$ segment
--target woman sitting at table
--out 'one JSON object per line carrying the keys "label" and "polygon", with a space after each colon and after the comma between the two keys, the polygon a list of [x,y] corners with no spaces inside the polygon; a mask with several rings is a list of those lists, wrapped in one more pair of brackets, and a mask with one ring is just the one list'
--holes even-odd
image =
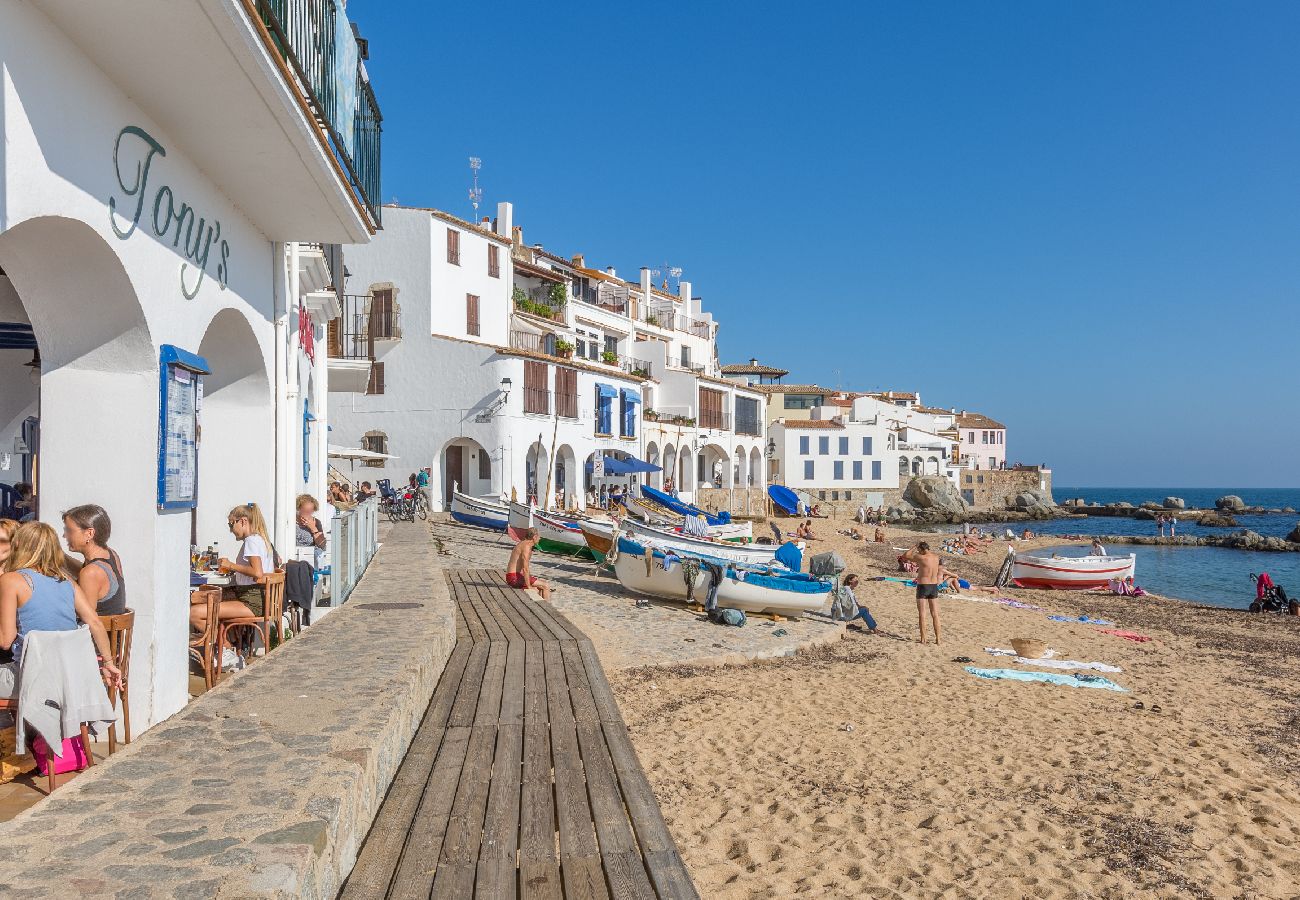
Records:
{"label": "woman sitting at table", "polygon": [[[252,503],[233,508],[228,516],[228,528],[242,544],[234,562],[224,557],[217,562],[221,573],[233,573],[235,599],[229,600],[223,599],[218,608],[219,620],[261,617],[264,611],[264,596],[261,582],[264,576],[274,570],[273,554],[264,519],[257,505]],[[193,601],[190,613],[191,626],[198,632],[204,632],[207,624],[206,606]],[[222,670],[238,665],[238,657],[232,645],[228,643],[222,649]]]}
{"label": "woman sitting at table", "polygon": [[68,570],[79,568],[77,580],[84,593],[96,606],[97,614],[103,616],[124,614],[127,608],[126,593],[120,558],[117,553],[107,546],[111,530],[111,522],[105,510],[97,505],[84,505],[70,509],[63,514],[65,540],[69,549],[83,557],[83,562],[78,565],[75,560],[66,560]]}
{"label": "woman sitting at table", "polygon": [[38,522],[24,523],[15,531],[6,573],[0,576],[0,648],[11,651],[14,660],[0,666],[0,697],[15,697],[17,692],[17,679],[25,636],[35,631],[70,631],[78,628],[78,618],[87,625],[101,661],[100,667],[106,682],[112,685],[120,684],[121,673],[113,663],[108,637],[91,601],[77,584],[69,579],[63,568],[65,556],[56,533],[49,525]]}

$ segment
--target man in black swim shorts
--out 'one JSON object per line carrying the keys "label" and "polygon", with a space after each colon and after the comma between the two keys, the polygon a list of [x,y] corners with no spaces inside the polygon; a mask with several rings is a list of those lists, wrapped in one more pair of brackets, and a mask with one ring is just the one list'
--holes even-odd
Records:
{"label": "man in black swim shorts", "polygon": [[904,554],[901,558],[916,565],[917,571],[915,579],[920,639],[920,643],[926,643],[925,632],[925,619],[927,605],[931,617],[936,646],[940,643],[940,623],[937,605],[941,580],[941,561],[938,555],[931,551],[927,542],[921,541],[915,547]]}

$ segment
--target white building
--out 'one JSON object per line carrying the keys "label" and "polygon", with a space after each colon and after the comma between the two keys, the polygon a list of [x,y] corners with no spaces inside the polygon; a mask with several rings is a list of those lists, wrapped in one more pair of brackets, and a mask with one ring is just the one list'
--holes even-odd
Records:
{"label": "white building", "polygon": [[[234,556],[225,514],[238,503],[254,500],[266,508],[280,548],[291,547],[294,494],[323,484],[326,369],[312,347],[329,315],[327,257],[338,263],[337,245],[367,241],[377,225],[379,115],[349,23],[342,14],[289,41],[274,14],[257,17],[243,2],[92,4],[6,2],[0,34],[2,128],[0,156],[0,483],[34,482],[40,519],[61,530],[61,510],[89,502],[108,510],[136,618],[131,667],[131,712],[137,731],[174,713],[187,701],[189,547],[217,540]],[[316,116],[322,86],[297,81],[286,55],[348,89],[347,115]],[[286,15],[299,15],[308,3],[286,0]],[[335,72],[311,65],[330,51]],[[316,241],[328,246],[302,248],[294,241]]]}
{"label": "white building", "polygon": [[[621,280],[613,269],[590,269],[581,255],[568,259],[525,244],[509,203],[501,203],[496,218],[473,224],[437,210],[385,207],[385,231],[368,246],[349,253],[352,290],[390,291],[402,315],[401,341],[375,367],[377,375],[366,395],[338,399],[331,411],[336,441],[353,442],[398,458],[357,472],[356,478],[404,483],[409,474],[429,465],[435,503],[447,504],[454,484],[469,494],[539,498],[551,484],[552,504],[584,508],[588,490],[597,487],[585,470],[596,454],[635,456],[668,467],[685,499],[696,499],[701,480],[713,486],[707,499],[715,506],[762,508],[743,490],[751,481],[761,492],[764,431],[755,393],[717,376],[716,325],[683,281],[677,295],[652,287],[647,269],[636,284]],[[663,487],[665,475],[655,472],[648,482]]]}

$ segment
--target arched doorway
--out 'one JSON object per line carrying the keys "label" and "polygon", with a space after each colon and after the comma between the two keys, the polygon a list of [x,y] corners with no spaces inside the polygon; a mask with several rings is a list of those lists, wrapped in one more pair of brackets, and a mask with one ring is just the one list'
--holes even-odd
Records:
{"label": "arched doorway", "polygon": [[743,447],[736,447],[732,482],[733,486],[745,486],[747,483],[748,465],[748,457]]}
{"label": "arched doorway", "polygon": [[[660,466],[659,453],[657,442],[651,441],[647,443],[645,453],[645,461],[652,465]],[[646,474],[645,479],[647,484],[656,489],[662,489],[663,472],[651,472]]]}
{"label": "arched doorway", "polygon": [[935,456],[931,456],[927,458],[925,466],[926,474],[934,476],[939,474],[939,459]]}
{"label": "arched doorway", "polygon": [[458,437],[445,444],[439,454],[439,461],[435,471],[435,478],[441,477],[442,485],[431,484],[431,490],[436,492],[440,486],[445,509],[449,509],[453,489],[474,497],[494,496],[497,492],[494,488],[494,467],[490,451],[471,438]]}
{"label": "arched doorway", "polygon": [[666,491],[668,481],[672,479],[674,489],[680,489],[680,481],[677,477],[676,469],[677,463],[677,452],[673,444],[669,443],[664,447],[662,460],[660,464],[663,470],[660,474],[662,480],[661,484]]}
{"label": "arched doorway", "polygon": [[[210,374],[204,377],[204,401],[201,419],[199,495],[196,516],[196,538],[203,547],[215,539],[224,556],[227,547],[235,551],[234,540],[226,526],[226,516],[232,507],[252,501],[260,505],[269,524],[274,523],[274,441],[275,425],[268,378],[263,358],[250,324],[241,312],[229,308],[219,311],[210,322],[197,351],[210,366]],[[260,436],[266,440],[249,441],[250,436]]]}
{"label": "arched doorway", "polygon": [[919,476],[922,474],[923,466],[923,459],[919,456],[915,456],[911,462],[911,474],[914,476]]}
{"label": "arched doorway", "polygon": [[700,487],[725,488],[731,486],[731,472],[730,457],[725,449],[715,444],[708,444],[700,451],[698,470]]}
{"label": "arched doorway", "polygon": [[750,460],[748,486],[752,487],[763,487],[762,455],[759,449],[756,447],[750,451]]}
{"label": "arched doorway", "polygon": [[910,466],[908,458],[900,455],[898,468],[900,476],[907,476],[910,471]]}
{"label": "arched doorway", "polygon": [[557,449],[552,494],[558,497],[557,503],[561,509],[580,508],[585,507],[585,499],[580,488],[581,480],[578,475],[576,455],[571,446],[564,444]]}
{"label": "arched doorway", "polygon": [[682,499],[691,500],[696,487],[694,456],[689,446],[682,446],[678,452],[678,462],[677,466],[678,474],[677,486],[679,493],[687,495]]}
{"label": "arched doorway", "polygon": [[[107,509],[113,524],[112,544],[119,554],[131,585],[131,605],[136,612],[131,668],[131,713],[140,728],[180,710],[187,700],[186,607],[174,600],[185,595],[188,578],[189,514],[157,512],[159,358],[135,289],[114,249],[88,225],[73,219],[51,216],[26,220],[0,232],[0,321],[20,328],[34,346],[0,350],[0,372],[6,379],[0,390],[8,399],[6,429],[28,427],[30,458],[14,461],[30,464],[40,519],[61,530],[60,511],[89,502]],[[6,452],[14,450],[13,434],[4,434]],[[26,367],[37,351],[40,367]],[[0,480],[15,481],[7,471]]]}
{"label": "arched doorway", "polygon": [[548,450],[540,441],[534,441],[528,449],[525,460],[525,474],[524,503],[542,506],[546,505],[541,502],[550,471]]}

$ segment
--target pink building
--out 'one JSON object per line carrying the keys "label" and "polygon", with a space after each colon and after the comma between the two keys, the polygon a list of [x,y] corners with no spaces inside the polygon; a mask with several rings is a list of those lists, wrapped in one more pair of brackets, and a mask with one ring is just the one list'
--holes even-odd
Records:
{"label": "pink building", "polygon": [[959,446],[960,462],[974,469],[998,469],[1006,467],[1006,426],[981,414],[963,411],[956,416],[954,427],[959,433]]}

